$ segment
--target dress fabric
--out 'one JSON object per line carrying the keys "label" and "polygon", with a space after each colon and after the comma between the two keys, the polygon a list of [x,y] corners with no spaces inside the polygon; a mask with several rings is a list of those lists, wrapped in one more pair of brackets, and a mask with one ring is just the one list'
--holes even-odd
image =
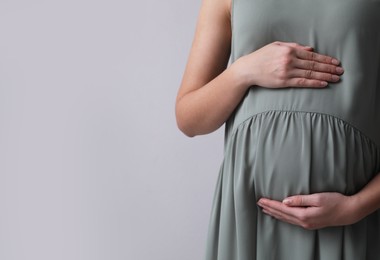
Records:
{"label": "dress fabric", "polygon": [[275,89],[252,86],[226,123],[224,155],[216,184],[210,217],[205,256],[207,260],[380,260],[380,210],[352,225],[309,230],[277,220],[263,213],[256,203],[261,197],[282,200],[289,195],[323,192],[338,192],[348,195],[355,194],[367,184],[380,170],[380,0],[232,0],[232,37],[231,62],[274,41],[294,42],[314,47],[315,52],[338,58],[345,71],[339,83],[330,83],[326,88],[285,88]]}

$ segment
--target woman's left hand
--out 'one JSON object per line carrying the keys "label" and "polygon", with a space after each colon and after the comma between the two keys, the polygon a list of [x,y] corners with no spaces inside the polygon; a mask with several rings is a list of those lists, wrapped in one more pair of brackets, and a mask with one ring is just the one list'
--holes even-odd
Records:
{"label": "woman's left hand", "polygon": [[281,202],[279,201],[262,198],[258,201],[258,205],[263,208],[263,212],[279,220],[287,222],[291,224],[297,225],[310,230],[318,229],[330,226],[350,225],[360,220],[359,214],[354,196],[346,196],[342,194],[334,192],[327,192],[323,193],[318,193],[307,195],[297,195],[286,198]]}

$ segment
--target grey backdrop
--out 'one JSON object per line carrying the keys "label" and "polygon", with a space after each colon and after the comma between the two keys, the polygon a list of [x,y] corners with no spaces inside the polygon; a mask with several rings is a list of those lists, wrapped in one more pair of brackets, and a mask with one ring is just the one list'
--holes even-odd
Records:
{"label": "grey backdrop", "polygon": [[223,128],[208,136],[188,138],[177,130],[174,114],[174,103],[191,44],[201,1],[169,0],[160,1],[84,0],[0,0],[0,260],[122,260],[195,260],[203,257],[212,198],[222,157],[223,141]]}

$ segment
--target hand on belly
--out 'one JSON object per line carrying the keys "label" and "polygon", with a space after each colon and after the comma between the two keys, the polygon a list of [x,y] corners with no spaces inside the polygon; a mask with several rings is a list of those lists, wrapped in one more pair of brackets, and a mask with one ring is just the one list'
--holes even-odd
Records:
{"label": "hand on belly", "polygon": [[303,228],[312,230],[332,226],[350,225],[360,220],[355,213],[356,211],[356,204],[351,196],[346,196],[342,194],[334,192],[326,192],[322,193],[316,193],[309,195],[297,195],[286,198],[282,202],[265,198],[261,198],[258,202],[258,205],[262,208],[263,212],[279,220],[303,227]]}

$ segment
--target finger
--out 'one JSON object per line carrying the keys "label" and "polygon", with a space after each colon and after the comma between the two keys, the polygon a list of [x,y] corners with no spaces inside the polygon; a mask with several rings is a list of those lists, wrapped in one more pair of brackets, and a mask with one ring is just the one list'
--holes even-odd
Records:
{"label": "finger", "polygon": [[309,50],[313,50],[313,47],[309,46],[301,45],[297,43],[293,42],[285,42],[277,41],[276,43],[279,45],[292,47],[302,49]]}
{"label": "finger", "polygon": [[315,61],[306,60],[298,59],[294,59],[293,64],[295,68],[299,68],[300,69],[316,71],[321,72],[326,72],[330,74],[336,74],[340,75],[343,74],[344,70],[342,67],[324,63],[322,63]]}
{"label": "finger", "polygon": [[[293,224],[298,225],[307,229],[313,229],[322,225],[318,224],[318,211],[320,211],[319,207],[289,207],[284,204],[277,201],[265,199],[260,199],[258,203],[263,208],[263,212],[272,216],[280,220]],[[299,197],[298,196],[293,196],[288,198]]]}
{"label": "finger", "polygon": [[280,219],[285,219],[299,224],[304,223],[308,220],[307,208],[301,207],[290,207],[280,202],[274,201],[267,201],[260,203],[260,205],[267,213]]}
{"label": "finger", "polygon": [[284,214],[274,209],[263,209],[262,212],[279,220],[285,222],[295,225],[303,227],[303,228],[311,230],[323,227],[324,226],[319,223],[314,221],[306,220],[291,216]]}
{"label": "finger", "polygon": [[322,81],[336,82],[340,80],[340,76],[332,74],[310,70],[294,69],[296,70],[292,70],[289,74],[290,77],[304,78],[309,79],[314,79]]}
{"label": "finger", "polygon": [[304,223],[301,221],[305,219],[299,216],[304,216],[301,214],[305,214],[302,212],[296,212],[299,210],[304,210],[304,208],[290,208],[291,211],[296,213],[290,214],[272,207],[263,206],[263,210],[262,208],[263,213],[267,214],[277,219],[293,224],[297,225],[301,225]]}
{"label": "finger", "polygon": [[285,214],[281,212],[274,209],[271,209],[263,208],[262,212],[275,218],[282,221],[292,224],[297,225],[301,225],[301,222],[296,218]]}
{"label": "finger", "polygon": [[322,88],[327,86],[328,84],[328,82],[326,81],[314,79],[308,79],[304,77],[296,77],[288,80],[287,79],[286,85],[289,87],[309,87]]}
{"label": "finger", "polygon": [[312,207],[312,206],[316,207],[320,206],[321,202],[320,204],[321,199],[319,194],[312,194],[310,195],[298,195],[289,197],[284,199],[283,202],[285,205],[293,207]]}
{"label": "finger", "polygon": [[314,61],[328,64],[339,65],[340,63],[341,62],[337,59],[329,56],[324,55],[314,52],[306,51],[304,50],[296,49],[296,57],[301,58],[299,59]]}
{"label": "finger", "polygon": [[300,213],[299,211],[304,209],[305,208],[294,207],[290,207],[279,201],[266,199],[260,199],[258,203],[258,205],[268,210],[275,210],[281,212],[282,214],[286,214],[295,217]]}
{"label": "finger", "polygon": [[[307,212],[311,212],[309,211],[313,208],[306,208],[303,206],[294,206],[292,207],[288,206],[282,202],[281,202],[274,200],[264,199],[260,199],[258,203],[258,205],[262,207],[264,209],[270,212],[277,212],[277,214],[279,214],[297,219],[301,221],[305,219]],[[301,195],[302,196],[294,196],[287,198],[290,199],[294,199],[298,197],[305,197]]]}

